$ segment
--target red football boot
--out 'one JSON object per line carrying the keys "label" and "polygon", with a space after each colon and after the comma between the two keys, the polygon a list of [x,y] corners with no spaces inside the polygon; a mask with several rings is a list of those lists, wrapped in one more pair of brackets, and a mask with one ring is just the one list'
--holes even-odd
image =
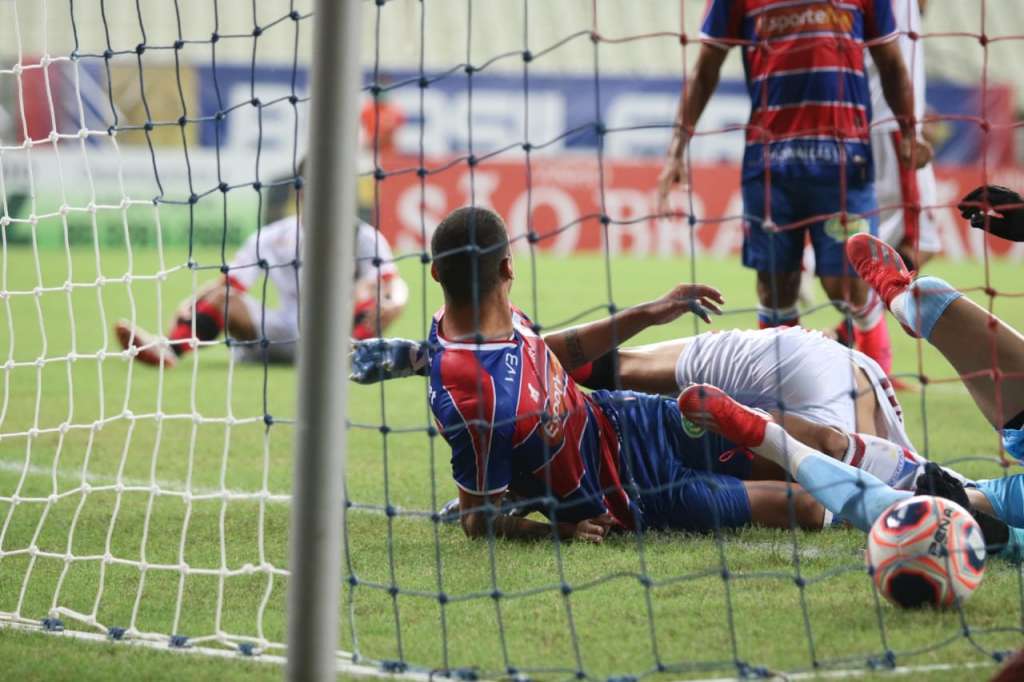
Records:
{"label": "red football boot", "polygon": [[733,399],[719,388],[705,384],[691,385],[678,396],[678,404],[680,411],[688,420],[723,436],[737,445],[745,447],[756,447],[764,441],[766,425],[773,420],[767,413],[744,406]]}

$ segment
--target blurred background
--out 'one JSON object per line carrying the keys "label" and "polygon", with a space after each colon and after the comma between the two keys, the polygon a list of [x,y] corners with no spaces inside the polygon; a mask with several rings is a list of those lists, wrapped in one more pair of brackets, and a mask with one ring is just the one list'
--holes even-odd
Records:
{"label": "blurred background", "polygon": [[[555,230],[601,209],[628,223],[608,234],[612,253],[677,255],[692,252],[726,255],[740,245],[738,163],[749,108],[738,49],[727,60],[723,80],[700,123],[703,135],[693,143],[692,194],[681,199],[698,221],[692,234],[686,221],[653,219],[653,185],[666,144],[682,77],[696,57],[704,0],[472,0],[393,0],[381,6],[365,3],[363,53],[365,80],[381,87],[376,101],[367,88],[361,93],[364,178],[359,191],[364,216],[376,222],[399,252],[418,250],[444,212],[472,200],[501,210],[516,233],[525,233],[529,215],[540,234],[552,233],[539,246],[562,253],[602,248],[601,231],[582,221],[575,229]],[[123,242],[126,222],[134,245],[155,244],[158,213],[162,240],[233,244],[287,206],[288,179],[305,151],[308,69],[311,46],[310,0],[235,3],[113,0],[103,3],[0,2],[0,163],[11,241],[29,239],[29,216],[59,215],[61,206],[95,210],[67,211],[71,241],[92,241],[94,215],[99,238]],[[937,149],[938,206],[930,207],[939,223],[947,257],[978,257],[985,248],[981,234],[969,235],[948,206],[982,179],[1024,188],[1023,90],[1014,82],[1024,55],[1024,7],[1019,0],[932,0],[926,7],[923,37],[928,84],[926,133]],[[993,253],[1020,260],[1024,248],[992,243]],[[62,244],[61,231],[38,229],[38,241]],[[529,194],[523,142],[531,143]],[[376,184],[370,174],[376,166],[387,178]],[[450,163],[473,154],[480,164]],[[608,129],[602,140],[594,125],[598,120]]]}

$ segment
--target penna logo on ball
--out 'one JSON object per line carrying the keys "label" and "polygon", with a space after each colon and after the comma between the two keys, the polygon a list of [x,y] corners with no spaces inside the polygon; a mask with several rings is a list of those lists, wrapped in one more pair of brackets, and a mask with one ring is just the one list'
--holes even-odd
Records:
{"label": "penna logo on ball", "polygon": [[948,552],[947,540],[948,530],[951,523],[954,510],[952,507],[944,506],[941,510],[942,515],[937,524],[927,551],[928,554],[939,558],[947,556]]}
{"label": "penna logo on ball", "polygon": [[833,33],[849,33],[853,25],[853,17],[851,13],[827,3],[820,3],[812,6],[787,7],[768,11],[757,19],[757,35],[762,38],[782,37],[793,34],[826,32]]}

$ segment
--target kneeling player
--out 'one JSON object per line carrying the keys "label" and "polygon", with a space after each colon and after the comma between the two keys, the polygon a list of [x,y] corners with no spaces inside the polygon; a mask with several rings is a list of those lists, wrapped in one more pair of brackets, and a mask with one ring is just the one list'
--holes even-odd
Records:
{"label": "kneeling player", "polygon": [[[294,362],[299,332],[299,288],[302,223],[297,216],[288,216],[261,228],[238,250],[224,275],[203,285],[177,309],[164,339],[121,319],[114,327],[122,348],[136,347],[138,359],[148,364],[174,367],[181,356],[199,345],[212,343],[225,331],[230,337],[235,357],[243,362]],[[379,335],[398,317],[407,302],[408,291],[395,266],[390,248],[385,238],[372,226],[359,221],[356,230],[353,337],[363,339]],[[277,307],[266,307],[266,280],[272,283],[277,295]]]}
{"label": "kneeling player", "polygon": [[[586,395],[566,372],[600,356],[649,325],[669,322],[691,309],[694,301],[711,308],[722,299],[711,287],[680,287],[661,299],[623,311],[614,317],[541,337],[508,299],[514,272],[503,220],[486,209],[464,208],[451,213],[438,227],[432,239],[432,274],[444,290],[445,306],[436,316],[431,331],[428,364],[431,409],[452,451],[452,474],[459,488],[460,521],[467,535],[521,538],[560,536],[600,541],[610,528],[668,528],[695,531],[741,527],[751,523],[781,528],[821,528],[827,521],[825,509],[808,495],[790,496],[790,486],[780,481],[748,481],[757,462],[722,438],[684,427],[674,400],[626,391],[599,391]],[[491,513],[508,491],[522,498],[541,499],[551,524]]]}

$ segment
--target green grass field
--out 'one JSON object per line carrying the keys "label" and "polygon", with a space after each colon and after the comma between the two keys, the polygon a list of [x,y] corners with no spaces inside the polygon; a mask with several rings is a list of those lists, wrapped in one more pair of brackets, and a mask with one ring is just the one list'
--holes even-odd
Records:
{"label": "green grass field", "polygon": [[[109,330],[114,320],[135,311],[143,326],[160,327],[193,284],[193,272],[173,268],[164,279],[123,280],[123,274],[152,275],[160,269],[156,250],[106,250],[99,262],[91,250],[38,252],[21,247],[6,249],[2,290],[41,293],[5,297],[0,346],[4,386],[0,426],[0,611],[37,621],[59,606],[67,628],[99,632],[112,625],[150,633],[186,635],[202,644],[219,634],[241,641],[284,642],[287,580],[263,569],[287,567],[288,505],[256,496],[289,494],[295,379],[291,368],[232,365],[225,347],[207,349],[165,374],[108,354],[119,349]],[[594,678],[643,673],[663,662],[675,678],[734,675],[734,659],[780,671],[813,666],[860,668],[891,649],[902,666],[985,661],[984,651],[1019,647],[1024,585],[1017,569],[994,560],[981,588],[964,610],[969,640],[958,613],[907,613],[876,604],[863,564],[864,536],[850,529],[811,534],[750,529],[718,539],[670,533],[614,538],[600,546],[470,542],[457,527],[433,525],[427,517],[356,509],[347,514],[348,560],[359,585],[345,588],[341,647],[366,659],[402,660],[423,668],[472,668],[499,676],[508,668],[539,670],[532,677],[564,679],[579,668]],[[374,387],[352,386],[347,489],[356,504],[427,512],[454,495],[445,443],[425,437],[428,413],[424,380],[415,379]],[[690,277],[689,261],[617,259],[609,270],[600,256],[567,259],[519,257],[518,304],[545,327],[595,316],[612,295],[620,307],[647,299]],[[146,679],[250,679],[280,677],[279,668],[236,661],[171,655],[121,646],[58,641],[46,635],[0,630],[0,655],[8,675],[28,679],[108,679],[129,674]],[[898,373],[929,375],[927,390],[902,395],[912,437],[920,449],[942,462],[971,456],[957,467],[969,476],[997,476],[997,441],[946,364],[927,348],[921,350],[893,325]],[[697,261],[697,279],[721,287],[731,310],[748,310],[716,320],[716,327],[752,326],[753,276],[733,262]],[[413,301],[394,334],[421,338],[440,298],[432,286],[423,300],[421,266],[413,259],[402,263]],[[984,287],[986,275],[979,265],[937,263],[931,270],[962,286]],[[992,263],[990,285],[1013,291],[1020,275],[1017,265]],[[696,323],[688,318],[640,336],[638,343],[694,333]],[[999,297],[995,310],[1013,324],[1024,327],[1024,302]],[[804,323],[826,327],[836,315],[823,309]],[[195,256],[204,265],[220,263],[218,251]],[[931,679],[960,679],[963,670],[935,673]],[[185,253],[167,252],[166,263],[184,263]],[[563,582],[574,588],[567,597],[558,589]]]}

